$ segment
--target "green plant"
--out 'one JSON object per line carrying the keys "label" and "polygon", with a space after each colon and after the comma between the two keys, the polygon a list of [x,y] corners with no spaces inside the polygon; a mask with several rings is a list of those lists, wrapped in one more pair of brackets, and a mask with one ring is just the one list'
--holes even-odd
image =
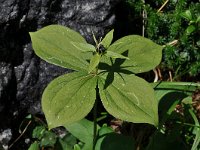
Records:
{"label": "green plant", "polygon": [[200,137],[200,133],[199,131],[200,127],[195,110],[193,106],[194,101],[192,100],[194,96],[192,95],[196,90],[200,88],[200,84],[196,83],[184,82],[160,82],[156,83],[152,83],[153,88],[154,87],[156,95],[156,99],[159,101],[160,121],[158,130],[155,131],[151,137],[151,139],[146,149],[149,150],[158,150],[160,149],[164,150],[171,149],[190,149],[194,150],[199,149]]}
{"label": "green plant", "polygon": [[97,102],[101,100],[105,108],[109,113],[117,118],[127,121],[137,123],[148,123],[158,127],[158,114],[157,110],[158,104],[155,98],[153,89],[146,81],[141,78],[136,76],[135,74],[149,71],[157,66],[160,62],[162,54],[162,47],[154,43],[150,40],[137,35],[132,35],[124,37],[111,44],[113,37],[113,30],[108,33],[103,40],[97,41],[94,35],[93,36],[96,44],[95,48],[93,45],[88,44],[82,36],[69,28],[57,25],[50,25],[36,32],[30,33],[32,42],[33,49],[37,55],[48,62],[62,67],[71,69],[76,71],[62,76],[55,79],[48,85],[43,94],[42,99],[42,107],[50,129],[59,126],[65,126],[80,120],[84,118],[91,110],[93,107],[94,115],[93,148],[95,148],[97,129],[96,116],[97,106]]}
{"label": "green plant", "polygon": [[76,137],[75,137],[69,133],[68,133],[63,137],[61,137],[56,134],[52,131],[47,129],[44,125],[39,125],[35,127],[32,133],[32,139],[35,141],[30,145],[29,150],[38,150],[43,149],[54,150],[52,149],[61,150],[75,150],[75,146],[76,147],[79,145],[77,141],[78,141]]}
{"label": "green plant", "polygon": [[[53,132],[49,130],[48,130],[43,126],[36,126],[34,130],[33,131],[32,136],[35,140],[31,145],[28,150],[38,150],[42,149],[69,150],[90,150],[93,145],[92,141],[93,139],[93,122],[90,121],[85,119],[76,122],[72,124],[64,126],[71,133],[67,133],[63,138],[59,137]],[[119,149],[119,150],[124,148],[128,150],[129,149],[135,150],[135,143],[133,138],[115,133],[112,128],[108,127],[105,123],[101,128],[98,124],[97,127],[98,131],[97,138],[95,148],[95,150],[100,150],[104,149],[109,150],[115,150]]]}
{"label": "green plant", "polygon": [[[200,86],[200,84],[195,83],[183,82],[159,82],[157,83],[151,83],[152,87],[155,89],[156,99],[159,103],[159,110],[160,122],[157,130],[154,131],[149,135],[146,132],[149,125],[140,125],[141,128],[137,129],[138,132],[146,130],[144,134],[140,134],[135,137],[131,137],[120,134],[115,133],[111,128],[104,124],[101,128],[98,124],[97,126],[98,133],[97,131],[95,150],[119,150],[124,149],[129,150],[133,150],[137,148],[149,150],[172,149],[190,149],[195,150],[199,148],[200,138],[200,131],[199,133],[200,126],[193,107],[194,101],[191,99],[194,99],[194,95],[192,95]],[[83,119],[81,120],[64,126],[69,132],[63,138],[59,137],[54,133],[46,128],[46,125],[42,125],[36,126],[33,131],[32,136],[36,141],[30,146],[30,150],[39,150],[39,147],[48,148],[52,148],[58,150],[90,150],[93,145],[93,122]],[[141,142],[137,141],[138,137],[141,137],[150,139],[149,143]],[[53,138],[47,138],[52,137],[53,134]],[[149,137],[144,137],[148,135]],[[54,141],[52,144],[52,139]]]}
{"label": "green plant", "polygon": [[[200,25],[199,21],[200,11],[200,3],[196,1],[192,0],[174,0],[170,1],[166,0],[153,1],[133,0],[126,0],[126,3],[130,6],[133,13],[130,18],[134,24],[129,26],[133,27],[136,23],[138,27],[142,27],[143,25],[142,23],[138,24],[137,17],[144,18],[145,24],[145,36],[153,41],[158,44],[165,45],[167,43],[171,43],[163,49],[163,60],[160,66],[159,66],[163,72],[166,70],[172,72],[173,79],[177,81],[184,81],[185,78],[189,79],[196,76],[200,73],[200,55],[199,51],[200,45]],[[147,16],[145,19],[142,15],[142,10],[145,10]]]}

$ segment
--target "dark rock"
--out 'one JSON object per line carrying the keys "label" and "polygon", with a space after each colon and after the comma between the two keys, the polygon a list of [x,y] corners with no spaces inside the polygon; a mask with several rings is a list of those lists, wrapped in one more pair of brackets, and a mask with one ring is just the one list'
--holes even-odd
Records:
{"label": "dark rock", "polygon": [[119,0],[103,0],[99,1],[95,0],[1,0],[0,3],[0,74],[0,129],[6,129],[14,127],[17,128],[15,123],[12,121],[22,120],[27,113],[41,113],[41,108],[40,103],[41,99],[41,95],[44,89],[50,81],[61,74],[69,72],[69,70],[46,63],[36,56],[33,51],[31,45],[31,41],[28,32],[35,31],[50,24],[60,24],[71,28],[81,33],[90,43],[94,43],[92,36],[92,30],[98,38],[99,38],[112,28],[115,20],[114,9]]}

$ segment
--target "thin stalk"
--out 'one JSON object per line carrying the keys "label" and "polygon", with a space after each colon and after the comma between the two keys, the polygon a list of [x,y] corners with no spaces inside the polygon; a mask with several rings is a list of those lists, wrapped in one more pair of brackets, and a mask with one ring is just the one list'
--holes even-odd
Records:
{"label": "thin stalk", "polygon": [[200,128],[200,126],[194,125],[190,123],[183,123],[179,121],[178,121],[175,123],[181,124],[192,127]]}
{"label": "thin stalk", "polygon": [[162,6],[158,9],[157,13],[161,11],[166,5],[169,1],[170,0],[166,0]]}
{"label": "thin stalk", "polygon": [[94,122],[93,135],[93,150],[95,150],[96,141],[97,137],[97,104],[99,97],[99,93],[98,84],[96,87],[96,98],[95,103],[93,109],[93,118]]}
{"label": "thin stalk", "polygon": [[142,35],[144,38],[145,32],[145,24],[147,17],[147,13],[145,9],[145,0],[142,0],[143,4],[144,4],[143,7],[144,7],[142,13],[142,18],[143,16],[142,20],[143,18],[142,23],[143,23],[142,28]]}

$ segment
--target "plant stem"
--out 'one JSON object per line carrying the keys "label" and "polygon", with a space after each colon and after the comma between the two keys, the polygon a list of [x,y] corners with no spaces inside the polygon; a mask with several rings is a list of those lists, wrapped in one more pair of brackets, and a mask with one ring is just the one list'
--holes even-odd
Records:
{"label": "plant stem", "polygon": [[93,136],[93,150],[95,150],[96,141],[97,137],[97,104],[99,97],[99,93],[98,84],[96,87],[96,98],[95,103],[93,109],[93,117],[94,121]]}

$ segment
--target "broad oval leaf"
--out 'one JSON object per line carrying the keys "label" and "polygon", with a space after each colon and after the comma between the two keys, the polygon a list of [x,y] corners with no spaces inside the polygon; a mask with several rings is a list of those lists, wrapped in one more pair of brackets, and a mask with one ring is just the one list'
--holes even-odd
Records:
{"label": "broad oval leaf", "polygon": [[43,59],[48,62],[62,67],[71,69],[76,70],[82,70],[86,71],[88,67],[89,63],[86,60],[88,53],[82,53],[70,42],[75,42],[79,43],[88,44],[87,43],[83,37],[78,33],[71,29],[63,26],[57,25],[50,25],[46,27],[45,27],[40,30],[36,32],[31,32],[30,34],[33,48],[36,54]]}
{"label": "broad oval leaf", "polygon": [[107,49],[110,45],[113,39],[113,35],[114,29],[112,30],[106,34],[106,35],[102,41],[102,45]]}
{"label": "broad oval leaf", "polygon": [[113,51],[113,52],[121,54],[129,58],[129,60],[126,60],[122,65],[121,63],[121,67],[125,68],[135,73],[140,73],[149,71],[155,68],[160,63],[162,56],[162,46],[158,45],[150,40],[141,36],[137,35],[130,35],[122,38],[113,43],[108,49],[108,51]]}
{"label": "broad oval leaf", "polygon": [[[134,75],[119,74],[115,73],[114,74],[114,79],[113,81],[109,81],[109,79],[106,79],[105,75],[99,77],[98,83],[100,94],[101,99],[104,106],[107,111],[112,115],[117,118],[127,121],[135,123],[148,123],[153,125],[156,126],[158,125],[158,104],[155,98],[154,91],[152,87],[144,80]],[[106,87],[103,85],[107,85]]]}
{"label": "broad oval leaf", "polygon": [[69,124],[82,119],[89,113],[92,108],[95,101],[96,96],[95,93],[95,88],[97,83],[97,79],[93,76],[86,73],[76,72],[72,73],[71,73],[63,75],[53,80],[47,87],[44,92],[42,96],[42,108],[46,117],[49,128],[53,128],[55,127],[64,125]]}

